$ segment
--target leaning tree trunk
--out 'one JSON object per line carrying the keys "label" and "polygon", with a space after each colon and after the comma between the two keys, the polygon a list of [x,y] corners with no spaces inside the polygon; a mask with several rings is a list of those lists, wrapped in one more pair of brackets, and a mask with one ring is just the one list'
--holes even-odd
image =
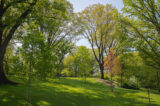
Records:
{"label": "leaning tree trunk", "polygon": [[8,82],[8,80],[5,75],[3,68],[3,60],[0,60],[0,84],[4,84]]}
{"label": "leaning tree trunk", "polygon": [[3,65],[3,60],[0,60],[0,84],[13,84],[11,83],[13,82],[9,81],[4,72]]}
{"label": "leaning tree trunk", "polygon": [[[17,83],[10,81],[6,76],[4,72],[3,64],[5,51],[6,50],[0,49],[0,84],[11,84],[16,85]],[[2,47],[1,44],[0,47]]]}

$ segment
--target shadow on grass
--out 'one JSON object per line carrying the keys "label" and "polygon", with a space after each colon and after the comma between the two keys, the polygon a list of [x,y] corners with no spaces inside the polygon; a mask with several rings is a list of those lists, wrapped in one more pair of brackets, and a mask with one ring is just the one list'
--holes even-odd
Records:
{"label": "shadow on grass", "polygon": [[[90,81],[85,82],[81,80],[74,78],[64,78],[60,79],[56,79],[50,80],[47,82],[35,82],[32,84],[31,91],[31,104],[34,106],[137,106],[146,106],[147,104],[137,100],[136,98],[126,96],[128,92],[131,93],[135,93],[140,91],[132,90],[125,90],[117,89],[116,88],[115,93],[108,92],[111,90],[106,85],[93,81],[88,80]],[[17,86],[0,86],[0,106],[21,106],[26,105],[26,92],[27,90],[26,85],[21,85]],[[153,104],[151,105],[158,106],[157,104]]]}

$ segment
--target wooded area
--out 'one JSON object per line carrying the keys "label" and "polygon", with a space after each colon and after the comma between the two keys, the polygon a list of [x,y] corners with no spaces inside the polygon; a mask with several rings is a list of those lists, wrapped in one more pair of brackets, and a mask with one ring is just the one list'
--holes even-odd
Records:
{"label": "wooded area", "polygon": [[[28,106],[32,105],[53,106],[53,105],[60,106],[72,105],[77,106],[83,100],[82,106],[93,106],[95,101],[95,106],[101,106],[112,105],[112,102],[105,103],[105,100],[110,100],[112,94],[116,97],[114,106],[140,105],[160,105],[160,25],[160,0],[123,0],[123,8],[120,12],[111,4],[96,4],[90,5],[80,12],[76,13],[75,14],[73,6],[68,0],[0,0],[0,94],[0,105],[6,106],[17,105],[23,105],[18,103],[18,99],[16,99],[15,103],[3,101],[5,97],[9,98],[9,95],[2,92],[11,92],[12,86],[16,95],[23,91],[26,96],[22,98],[25,102],[22,104]],[[46,92],[40,91],[43,86],[47,87],[51,90],[56,93],[56,89],[66,92],[73,98],[69,98],[68,102],[64,95],[60,93],[51,95],[50,91]],[[38,98],[38,94],[44,94],[49,97],[47,104],[37,104],[32,94]],[[77,42],[82,39],[86,39],[90,43],[90,48],[86,46],[77,46]],[[131,97],[135,92],[136,94],[132,98],[138,98],[143,97],[144,100],[140,99],[136,101],[131,100],[125,94],[124,99],[122,95],[128,92]],[[65,99],[63,104],[58,102],[51,102],[52,96],[55,101],[56,94],[58,98]],[[77,93],[76,89],[85,95],[81,95],[74,101],[73,93]],[[96,98],[101,98],[101,101],[93,100]],[[121,98],[123,98],[121,102],[117,100]],[[66,85],[67,92],[64,90]],[[67,86],[73,87],[68,89]],[[82,89],[86,89],[85,93]],[[142,93],[137,94],[138,91]],[[15,90],[21,90],[19,92]],[[95,94],[91,92],[97,92]],[[12,100],[14,101],[14,96]]]}

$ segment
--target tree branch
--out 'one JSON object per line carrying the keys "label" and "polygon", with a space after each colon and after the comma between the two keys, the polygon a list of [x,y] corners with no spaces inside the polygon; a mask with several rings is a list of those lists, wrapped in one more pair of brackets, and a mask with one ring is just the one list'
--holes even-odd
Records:
{"label": "tree branch", "polygon": [[9,33],[6,38],[2,44],[2,47],[5,48],[9,43],[12,37],[17,29],[22,23],[24,20],[28,15],[29,14],[31,14],[29,13],[33,10],[32,9],[36,3],[38,1],[36,0],[35,0],[27,10],[23,13],[21,15],[17,20],[15,24],[13,26],[9,32]]}

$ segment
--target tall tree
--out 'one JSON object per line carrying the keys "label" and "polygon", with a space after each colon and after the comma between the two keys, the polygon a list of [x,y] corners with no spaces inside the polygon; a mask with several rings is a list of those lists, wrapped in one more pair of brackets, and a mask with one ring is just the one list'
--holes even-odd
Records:
{"label": "tall tree", "polygon": [[68,1],[64,0],[54,1],[56,0],[50,0],[48,3],[48,0],[43,0],[42,2],[38,2],[39,8],[35,8],[34,13],[32,15],[36,21],[36,24],[38,24],[40,28],[40,31],[46,36],[48,44],[52,46],[53,47],[57,46],[60,42],[64,40],[64,38],[69,37],[68,35],[72,35],[71,34],[74,28],[73,25],[73,18],[74,16],[73,12],[73,8],[71,4]]}
{"label": "tall tree", "polygon": [[[60,1],[52,0],[17,0],[11,1],[5,0],[1,0],[0,5],[0,84],[5,84],[9,83],[10,84],[14,84],[6,78],[6,77],[3,70],[3,65],[4,55],[7,47],[9,43],[13,37],[18,37],[15,35],[19,35],[22,39],[25,32],[26,33],[24,26],[32,23],[33,20],[37,22],[35,23],[39,26],[39,30],[48,38],[48,42],[50,42],[50,39],[53,40],[56,40],[56,44],[61,41],[61,38],[64,38],[64,35],[63,36],[59,34],[60,33],[64,34],[64,29],[61,29],[62,24],[67,23],[68,16],[71,15],[72,11],[72,6],[68,1],[64,0],[58,0]],[[50,32],[52,35],[54,36],[50,36]],[[55,32],[58,32],[58,33],[55,34]],[[21,32],[23,33],[18,33]],[[55,38],[53,39],[50,38]]]}
{"label": "tall tree", "polygon": [[[157,70],[157,73],[159,73],[160,65],[160,48],[159,50],[160,44],[160,23],[159,18],[160,20],[160,1],[158,0],[123,0],[124,4],[124,6],[123,10],[126,17],[124,17],[121,21],[122,24],[125,25],[126,32],[128,37],[132,43],[135,48],[140,52],[140,55],[143,59],[146,64],[153,67]],[[129,17],[129,18],[127,17],[128,15]],[[158,83],[159,80],[157,80]],[[160,78],[156,78],[158,79]]]}
{"label": "tall tree", "polygon": [[6,50],[7,47],[10,41],[18,28],[24,21],[31,12],[37,1],[38,0],[17,0],[11,1],[1,0],[0,5],[0,84],[15,84],[15,83],[8,80],[4,73],[3,65],[4,57]]}
{"label": "tall tree", "polygon": [[39,26],[33,23],[33,25],[30,25],[27,31],[27,35],[24,37],[22,45],[22,49],[21,51],[23,56],[22,56],[24,60],[26,63],[26,65],[30,64],[31,68],[34,69],[34,73],[37,74],[35,75],[42,79],[45,80],[48,75],[53,69],[53,63],[54,57],[50,47],[46,41],[45,43],[46,39],[45,37],[40,31],[39,33],[38,27]]}
{"label": "tall tree", "polygon": [[[104,5],[99,4],[95,4],[88,7],[80,13],[78,14],[79,20],[81,24],[81,28],[84,30],[83,34],[84,36],[89,42],[92,48],[92,50],[97,61],[99,65],[101,75],[101,79],[104,79],[104,56],[106,52],[112,45],[114,39],[113,35],[115,34],[115,27],[116,23],[114,19],[114,14],[118,13],[117,12],[117,10],[111,5],[108,4],[104,6]],[[97,49],[97,53],[96,51]]]}
{"label": "tall tree", "polygon": [[73,39],[71,39],[69,40],[66,41],[66,40],[61,41],[56,47],[56,49],[54,49],[55,51],[54,55],[55,53],[56,55],[56,61],[54,62],[55,64],[56,70],[55,74],[56,72],[56,76],[60,76],[63,69],[64,69],[64,65],[63,61],[64,61],[66,55],[70,53],[71,53],[72,49],[73,51],[74,45],[72,42],[73,41],[69,41]]}

